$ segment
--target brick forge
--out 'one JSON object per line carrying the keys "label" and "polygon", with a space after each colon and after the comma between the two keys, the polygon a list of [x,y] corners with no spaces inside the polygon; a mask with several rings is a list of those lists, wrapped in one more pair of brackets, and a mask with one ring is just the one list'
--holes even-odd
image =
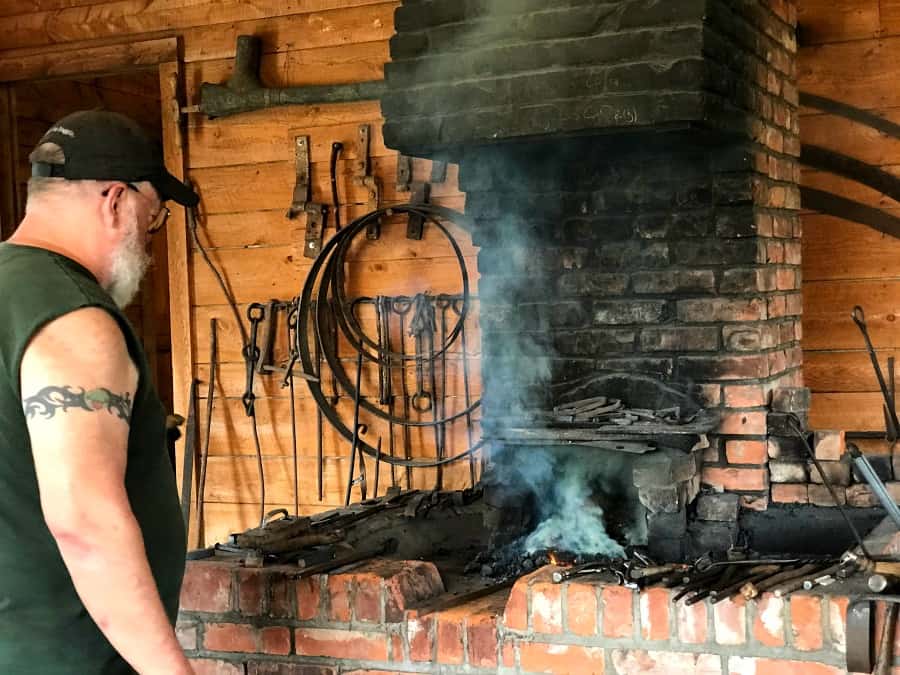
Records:
{"label": "brick forge", "polygon": [[838,675],[845,672],[847,597],[797,594],[786,600],[767,595],[751,602],[676,604],[667,589],[655,588],[640,592],[583,581],[552,584],[548,567],[519,579],[513,588],[447,611],[421,616],[414,605],[440,596],[445,591],[434,565],[422,562],[373,561],[346,573],[295,579],[296,568],[243,569],[233,564],[198,561],[189,562],[177,633],[198,675],[386,675],[390,673],[497,674],[553,673],[557,675],[630,675],[641,673],[676,675]]}
{"label": "brick forge", "polygon": [[458,161],[467,214],[474,220],[479,259],[485,426],[515,406],[547,407],[550,386],[604,371],[640,372],[698,390],[706,406],[719,412],[721,423],[704,455],[701,476],[705,493],[687,545],[695,550],[725,549],[737,541],[741,514],[795,501],[825,505],[809,475],[774,487],[769,461],[795,441],[778,414],[806,411],[802,382],[798,94],[796,84],[796,3],[791,0],[625,0],[607,3],[491,3],[431,0],[398,7],[383,105],[385,144],[404,153]]}

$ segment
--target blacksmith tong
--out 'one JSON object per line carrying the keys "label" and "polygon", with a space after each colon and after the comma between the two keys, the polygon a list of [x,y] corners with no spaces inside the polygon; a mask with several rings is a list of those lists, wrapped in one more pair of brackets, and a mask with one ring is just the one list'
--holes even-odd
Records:
{"label": "blacksmith tong", "polygon": [[892,388],[888,387],[883,374],[873,345],[869,335],[863,308],[857,305],[853,309],[851,317],[861,332],[865,341],[868,353],[874,369],[884,400],[887,440],[892,443],[896,442],[900,436],[900,422],[897,415],[895,401]]}

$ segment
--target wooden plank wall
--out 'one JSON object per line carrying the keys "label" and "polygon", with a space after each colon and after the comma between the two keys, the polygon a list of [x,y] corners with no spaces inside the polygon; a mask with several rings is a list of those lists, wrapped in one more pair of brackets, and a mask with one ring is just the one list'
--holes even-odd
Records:
{"label": "wooden plank wall", "polygon": [[[395,189],[397,154],[383,146],[379,103],[365,103],[279,108],[210,121],[197,114],[189,115],[186,133],[188,174],[203,195],[201,237],[235,293],[242,314],[250,302],[292,298],[299,292],[311,262],[302,255],[303,221],[285,220],[294,182],[293,137],[303,134],[311,136],[312,200],[331,205],[327,160],[332,142],[341,140],[345,148],[338,169],[342,221],[365,213],[366,193],[351,180],[358,124],[371,123],[373,166],[387,202],[405,203],[410,196]],[[0,6],[1,47],[35,54],[64,46],[101,45],[176,35],[182,38],[187,104],[198,103],[200,82],[225,82],[232,69],[235,38],[243,33],[261,36],[263,47],[261,77],[268,86],[295,86],[379,79],[383,74],[397,3],[380,0],[258,0],[252,3],[229,0],[5,0]],[[205,382],[209,372],[209,319],[217,318],[220,360],[206,491],[206,541],[222,540],[227,533],[253,525],[259,514],[258,483],[251,431],[239,400],[245,385],[238,330],[215,281],[195,249],[191,257],[193,285],[190,289],[196,376]],[[355,247],[347,270],[351,293],[367,295],[458,291],[458,271],[449,246],[429,227],[422,242],[405,240],[405,224],[386,225],[381,241]],[[293,508],[290,409],[288,394],[271,378],[258,383],[258,420],[266,474],[267,506]],[[315,492],[315,409],[303,382],[297,384],[300,463],[300,511],[308,513],[342,503],[349,444],[328,428],[324,435],[325,499],[320,503]],[[434,202],[460,209],[465,205],[452,165],[445,183],[434,186]],[[478,337],[473,324],[469,337],[474,396],[478,396]],[[445,470],[444,486],[464,486],[469,477],[467,464]],[[434,441],[430,434],[414,433],[412,438],[414,455],[433,455]],[[463,403],[459,367],[450,376],[451,410]],[[476,252],[467,233],[457,232],[472,276]],[[458,450],[468,445],[463,425],[450,431],[447,446]],[[387,431],[362,415],[372,442]],[[433,484],[434,472],[421,471],[412,483],[421,488]],[[428,175],[431,164],[423,160],[414,166],[416,180]],[[365,369],[364,394],[373,393],[374,373]],[[346,415],[353,406],[343,398],[338,405]],[[369,466],[370,495],[374,470]],[[382,491],[389,472],[381,475]]]}
{"label": "wooden plank wall", "polygon": [[[811,423],[814,427],[856,430],[883,430],[882,398],[860,333],[849,317],[855,304],[864,306],[872,338],[885,370],[887,357],[898,354],[900,337],[900,242],[866,227],[824,215],[808,213],[803,216],[804,378],[814,392]],[[800,89],[869,110],[896,122],[900,121],[900,90],[897,86],[900,65],[900,3],[895,0],[800,0],[801,47],[798,67]],[[802,141],[839,151],[894,174],[900,173],[900,140],[843,119],[804,108],[800,123]],[[900,216],[900,205],[884,195],[847,180],[804,168],[803,184],[836,192]]]}

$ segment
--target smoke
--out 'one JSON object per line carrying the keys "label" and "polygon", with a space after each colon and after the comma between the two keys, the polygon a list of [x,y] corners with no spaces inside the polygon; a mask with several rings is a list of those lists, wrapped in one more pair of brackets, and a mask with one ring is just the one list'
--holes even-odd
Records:
{"label": "smoke", "polygon": [[[582,451],[563,448],[543,449],[520,447],[514,449],[517,458],[506,457],[507,462],[498,467],[501,479],[523,487],[533,495],[537,510],[537,527],[521,541],[521,548],[527,553],[543,550],[563,551],[579,554],[618,557],[624,556],[624,547],[607,532],[606,515],[599,502],[636,505],[636,500],[622,499],[629,484],[630,464],[626,459],[601,451]],[[632,535],[626,526],[622,531],[628,541]],[[626,521],[635,522],[633,514],[624,514]]]}
{"label": "smoke", "polygon": [[611,557],[624,557],[623,547],[606,533],[604,521],[604,513],[601,507],[592,501],[593,496],[581,467],[577,466],[572,462],[562,462],[549,491],[539,503],[544,519],[527,538],[524,545],[526,552],[532,552],[539,549],[548,549],[600,555]]}

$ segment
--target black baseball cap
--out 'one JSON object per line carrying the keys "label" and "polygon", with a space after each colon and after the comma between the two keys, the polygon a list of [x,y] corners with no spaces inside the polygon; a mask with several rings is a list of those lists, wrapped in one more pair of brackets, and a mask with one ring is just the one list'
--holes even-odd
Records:
{"label": "black baseball cap", "polygon": [[58,121],[43,135],[38,144],[52,143],[60,147],[64,158],[62,163],[32,160],[32,176],[59,177],[71,180],[113,180],[129,183],[147,181],[152,184],[163,201],[172,200],[184,206],[195,206],[199,201],[198,195],[165,169],[161,147],[133,120],[121,114],[108,111],[93,110],[75,112]]}

